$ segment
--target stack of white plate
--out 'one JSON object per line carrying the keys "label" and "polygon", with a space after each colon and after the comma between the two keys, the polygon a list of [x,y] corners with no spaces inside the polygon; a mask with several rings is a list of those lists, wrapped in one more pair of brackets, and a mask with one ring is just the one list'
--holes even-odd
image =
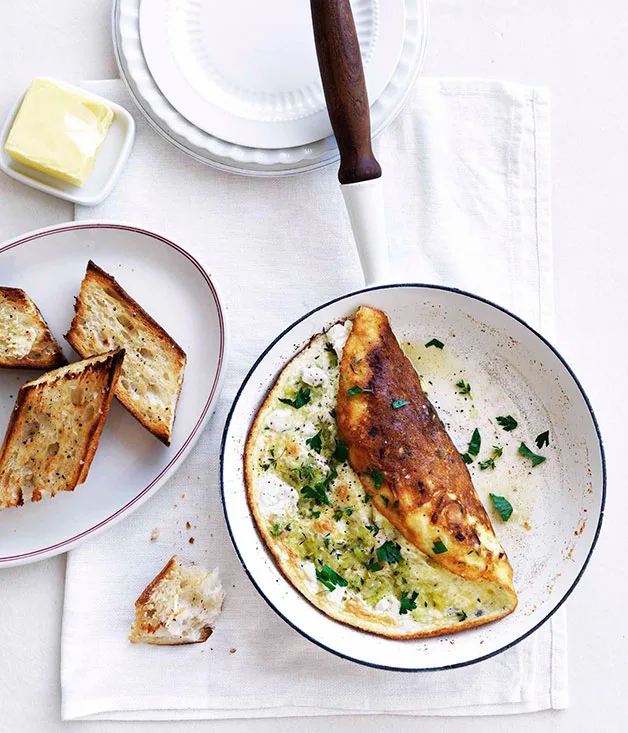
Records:
{"label": "stack of white plate", "polygon": [[[131,95],[150,124],[171,143],[199,161],[224,170],[247,175],[276,176],[305,172],[335,162],[339,157],[329,123],[316,60],[308,0],[143,0],[115,0],[113,11],[113,40],[120,73]],[[362,52],[369,95],[374,137],[387,127],[400,112],[421,68],[427,44],[428,30],[427,0],[351,0]]]}

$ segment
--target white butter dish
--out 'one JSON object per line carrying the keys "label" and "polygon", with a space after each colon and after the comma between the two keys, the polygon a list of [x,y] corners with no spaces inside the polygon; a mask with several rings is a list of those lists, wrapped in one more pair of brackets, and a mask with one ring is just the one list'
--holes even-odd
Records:
{"label": "white butter dish", "polygon": [[106,99],[64,82],[50,80],[59,86],[90,99],[106,104],[113,111],[114,116],[99,152],[93,169],[83,186],[79,187],[63,181],[14,160],[8,155],[4,148],[14,121],[26,92],[22,94],[10,112],[0,134],[0,168],[8,175],[31,187],[68,201],[87,206],[93,206],[103,201],[112,190],[128,158],[135,135],[135,123],[129,112],[119,105]]}

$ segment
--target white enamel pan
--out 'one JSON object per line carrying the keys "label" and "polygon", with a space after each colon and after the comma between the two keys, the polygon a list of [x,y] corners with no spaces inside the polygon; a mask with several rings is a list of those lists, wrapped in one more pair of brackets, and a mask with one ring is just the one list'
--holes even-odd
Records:
{"label": "white enamel pan", "polygon": [[[546,339],[514,314],[473,294],[443,287],[414,283],[386,284],[387,253],[380,168],[371,151],[368,107],[356,36],[348,0],[311,0],[318,55],[330,115],[341,154],[340,179],[368,287],[323,304],[299,319],[274,340],[255,363],[240,388],[228,418],[223,438],[221,472],[223,502],[228,527],[242,565],[260,594],[283,619],[308,639],[338,656],[371,666],[400,671],[426,671],[464,666],[498,654],[527,637],[551,617],[578,583],[594,548],[602,522],[606,488],[606,471],[600,433],[589,400],[572,370]],[[363,303],[388,312],[399,340],[417,345],[415,351],[424,358],[423,377],[430,380],[429,392],[460,451],[464,451],[474,427],[480,427],[486,451],[498,440],[505,452],[493,470],[480,470],[477,461],[470,468],[477,490],[489,509],[497,533],[512,562],[519,602],[516,612],[501,621],[447,637],[402,642],[367,634],[332,620],[313,607],[284,578],[272,560],[254,525],[247,503],[243,471],[243,448],[255,413],[283,367],[313,336],[331,324],[348,317]],[[508,496],[515,511],[506,523],[489,507],[488,492]],[[548,459],[538,466],[517,452],[521,442]],[[473,399],[456,393],[455,378],[461,373],[473,387]],[[495,421],[496,416],[514,415],[519,423],[515,430],[505,432]],[[445,333],[443,351],[423,346],[431,337]],[[537,448],[536,437],[547,429],[550,445]]]}

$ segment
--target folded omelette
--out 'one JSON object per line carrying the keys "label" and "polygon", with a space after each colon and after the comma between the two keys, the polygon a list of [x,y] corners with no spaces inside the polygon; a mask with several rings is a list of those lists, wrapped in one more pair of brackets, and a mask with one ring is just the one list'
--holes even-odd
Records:
{"label": "folded omelette", "polygon": [[474,488],[467,468],[422,389],[418,374],[399,346],[385,313],[363,305],[350,321],[333,325],[327,332],[318,335],[284,368],[256,416],[245,449],[245,472],[249,504],[261,535],[284,575],[309,601],[332,618],[368,632],[394,638],[417,638],[452,633],[500,619],[517,608],[511,565],[494,532],[491,521]]}

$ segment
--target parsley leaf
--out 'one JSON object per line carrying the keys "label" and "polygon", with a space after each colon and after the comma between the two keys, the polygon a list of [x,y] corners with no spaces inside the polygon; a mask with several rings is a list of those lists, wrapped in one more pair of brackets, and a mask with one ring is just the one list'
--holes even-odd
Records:
{"label": "parsley leaf", "polygon": [[270,531],[272,536],[274,537],[278,537],[282,534],[282,530],[279,524],[274,524]]}
{"label": "parsley leaf", "polygon": [[442,350],[444,346],[443,342],[442,342],[435,338],[434,338],[425,344],[426,349],[432,346]]}
{"label": "parsley leaf", "polygon": [[549,446],[549,431],[545,431],[537,436],[535,440],[536,445],[539,450],[546,446]]}
{"label": "parsley leaf", "polygon": [[379,533],[380,529],[378,525],[374,523],[365,526],[375,537]]}
{"label": "parsley leaf", "polygon": [[323,565],[321,570],[316,569],[316,577],[328,590],[333,591],[338,586],[345,587],[349,584],[346,580],[327,565]]}
{"label": "parsley leaf", "polygon": [[322,483],[319,483],[312,487],[308,485],[301,489],[301,494],[305,497],[313,500],[319,504],[324,504],[330,506],[330,501],[328,495],[327,497],[326,489]]}
{"label": "parsley leaf", "polygon": [[330,506],[330,501],[327,494],[327,490],[332,482],[337,478],[337,473],[335,469],[332,469],[324,480],[316,484],[312,487],[308,485],[301,489],[301,493],[304,497],[309,498],[320,504],[325,504]]}
{"label": "parsley leaf", "polygon": [[418,594],[415,590],[411,593],[407,591],[402,591],[401,598],[400,609],[399,611],[400,615],[404,615],[413,610],[417,608],[416,602],[417,596],[418,598]]}
{"label": "parsley leaf", "polygon": [[380,489],[383,483],[384,478],[382,473],[379,469],[373,468],[371,472],[371,477],[373,481],[374,485],[376,489]]}
{"label": "parsley leaf", "polygon": [[455,384],[458,390],[458,394],[465,395],[469,395],[471,398],[471,388],[470,384],[465,382],[464,380],[461,380]]}
{"label": "parsley leaf", "polygon": [[318,518],[321,516],[321,512],[319,511],[312,511],[312,515],[314,518]]}
{"label": "parsley leaf", "polygon": [[513,512],[513,508],[509,501],[504,497],[495,495],[491,493],[489,495],[492,501],[493,505],[495,509],[500,515],[503,521],[508,521]]}
{"label": "parsley leaf", "polygon": [[467,619],[467,615],[465,611],[461,610],[456,613],[456,614],[460,623]]}
{"label": "parsley leaf", "polygon": [[306,404],[310,402],[311,392],[310,388],[305,388],[301,387],[298,392],[294,400],[284,398],[280,398],[279,401],[292,407],[298,409],[302,407]]}
{"label": "parsley leaf", "polygon": [[372,393],[375,391],[371,388],[363,388],[358,385],[355,385],[347,390],[348,394],[352,397],[364,393]]}
{"label": "parsley leaf", "polygon": [[532,460],[532,467],[536,466],[542,463],[547,460],[546,457],[535,454],[525,445],[526,444],[522,442],[518,450],[519,454]]}
{"label": "parsley leaf", "polygon": [[380,562],[387,562],[392,564],[399,562],[402,558],[400,545],[389,540],[388,540],[376,549],[376,553],[377,557]]}
{"label": "parsley leaf", "polygon": [[406,400],[402,399],[397,399],[392,402],[392,408],[395,409],[395,410],[407,405],[411,403],[410,402]]}
{"label": "parsley leaf", "polygon": [[348,457],[348,448],[344,442],[340,439],[336,439],[336,444],[334,454],[334,459],[339,462],[345,462]]}
{"label": "parsley leaf", "polygon": [[518,422],[510,415],[505,416],[500,416],[496,417],[497,423],[507,432],[514,430],[518,426]]}
{"label": "parsley leaf", "polygon": [[467,453],[463,453],[465,454],[461,454],[462,459],[465,464],[470,464],[473,462],[473,458]]}
{"label": "parsley leaf", "polygon": [[479,463],[480,470],[485,470],[489,468],[494,469],[495,467],[495,460],[499,458],[503,455],[503,449],[498,446],[493,446],[493,451],[491,457]]}
{"label": "parsley leaf", "polygon": [[474,458],[478,456],[481,446],[481,436],[479,430],[476,428],[473,433],[471,440],[468,447],[468,454]]}
{"label": "parsley leaf", "polygon": [[439,539],[434,542],[432,550],[434,554],[442,554],[448,551],[448,550],[445,544]]}
{"label": "parsley leaf", "polygon": [[306,444],[309,446],[320,455],[322,448],[322,439],[321,437],[322,431],[318,431],[315,435],[305,440]]}
{"label": "parsley leaf", "polygon": [[382,563],[375,561],[371,561],[373,562],[369,562],[366,566],[366,569],[372,572],[377,572],[383,569],[383,567],[384,567]]}
{"label": "parsley leaf", "polygon": [[345,509],[339,508],[335,510],[333,517],[335,521],[341,520],[343,516],[350,516],[353,512],[353,507],[346,507]]}

